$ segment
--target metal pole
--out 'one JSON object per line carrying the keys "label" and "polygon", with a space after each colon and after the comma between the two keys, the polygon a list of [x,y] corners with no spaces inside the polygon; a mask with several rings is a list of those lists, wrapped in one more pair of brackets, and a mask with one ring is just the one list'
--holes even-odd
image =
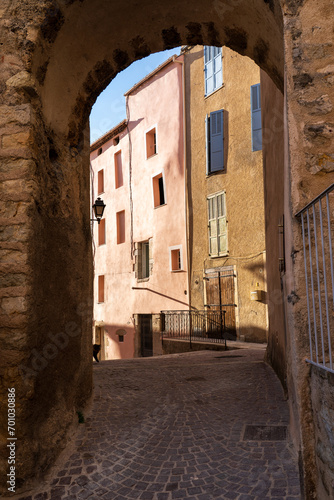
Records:
{"label": "metal pole", "polygon": [[319,266],[318,243],[317,225],[316,218],[315,203],[313,206],[313,220],[314,224],[315,246],[316,266],[317,280],[318,294],[319,314],[319,318],[321,338],[322,353],[323,361],[323,365],[325,365],[325,349],[324,345],[323,326],[322,308],[321,295],[320,277]]}
{"label": "metal pole", "polygon": [[303,239],[304,261],[305,270],[306,290],[307,301],[308,321],[309,333],[310,353],[310,357],[312,362],[313,362],[313,358],[312,337],[311,328],[310,311],[309,290],[308,280],[307,263],[307,256],[306,252],[305,235],[304,216],[303,212],[301,215],[302,227]]}
{"label": "metal pole", "polygon": [[325,294],[326,317],[327,327],[328,346],[330,367],[332,370],[332,363],[331,342],[329,315],[327,285],[326,264],[325,259],[325,246],[323,226],[322,207],[321,203],[321,199],[319,199],[320,220],[321,234],[322,251],[323,269],[323,274]]}
{"label": "metal pole", "polygon": [[314,330],[315,344],[316,358],[316,362],[319,363],[318,350],[317,328],[316,316],[315,299],[314,286],[313,271],[312,254],[311,247],[312,249],[311,238],[310,221],[309,214],[309,210],[306,211],[307,218],[308,240],[309,246],[309,250],[310,272],[310,276],[312,292],[313,317],[314,321]]}
{"label": "metal pole", "polygon": [[218,275],[219,293],[219,298],[220,316],[220,332],[221,340],[223,337],[223,331],[222,314],[222,308],[221,291],[221,282],[220,277],[221,279],[221,275],[220,271],[218,271]]}

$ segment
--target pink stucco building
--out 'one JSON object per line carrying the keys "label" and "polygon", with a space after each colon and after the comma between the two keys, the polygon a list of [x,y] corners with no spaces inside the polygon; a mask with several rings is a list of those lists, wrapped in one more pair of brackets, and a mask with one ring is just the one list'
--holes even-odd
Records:
{"label": "pink stucco building", "polygon": [[156,349],[154,345],[154,315],[163,310],[178,310],[189,309],[188,300],[187,247],[184,152],[183,56],[174,56],[125,93],[127,104],[127,119],[91,145],[92,184],[92,199],[101,196],[107,206],[101,224],[93,223],[95,258],[94,298],[94,342],[101,345],[101,359],[129,358],[144,355],[150,355]]}

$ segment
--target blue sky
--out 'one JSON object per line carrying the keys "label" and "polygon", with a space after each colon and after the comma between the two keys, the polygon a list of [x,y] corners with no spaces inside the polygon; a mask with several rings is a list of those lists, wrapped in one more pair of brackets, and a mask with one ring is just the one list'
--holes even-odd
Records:
{"label": "blue sky", "polygon": [[92,109],[90,117],[90,138],[92,143],[123,120],[126,116],[125,102],[124,93],[129,90],[132,86],[143,78],[172,55],[180,53],[180,48],[175,48],[170,50],[152,54],[146,58],[135,62],[125,70],[118,74],[105,90],[99,96]]}

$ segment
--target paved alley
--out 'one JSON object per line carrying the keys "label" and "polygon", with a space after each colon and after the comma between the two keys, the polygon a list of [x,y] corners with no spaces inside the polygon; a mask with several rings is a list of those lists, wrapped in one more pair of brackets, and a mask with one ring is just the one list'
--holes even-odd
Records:
{"label": "paved alley", "polygon": [[94,399],[89,412],[84,413],[85,423],[79,426],[71,451],[67,450],[47,481],[34,492],[15,497],[23,500],[64,499],[170,500],[175,499],[203,500],[218,499],[235,499],[240,500],[263,499],[301,499],[297,464],[289,443],[288,408],[280,384],[273,371],[263,361],[264,349],[239,349],[225,352],[207,351],[142,359],[109,361],[94,364]]}

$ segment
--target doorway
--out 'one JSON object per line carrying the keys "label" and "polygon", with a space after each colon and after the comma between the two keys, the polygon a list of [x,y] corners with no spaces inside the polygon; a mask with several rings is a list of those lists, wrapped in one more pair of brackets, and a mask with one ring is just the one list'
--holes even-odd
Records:
{"label": "doorway", "polygon": [[153,345],[152,322],[152,315],[146,314],[139,314],[139,327],[141,347],[141,357],[149,357],[153,356]]}
{"label": "doorway", "polygon": [[234,266],[225,266],[227,267],[222,267],[205,270],[205,292],[206,296],[205,305],[208,310],[213,311],[220,311],[222,316],[225,312],[225,334],[227,338],[236,339],[237,335],[236,330],[236,310],[237,304],[235,303],[236,277]]}

